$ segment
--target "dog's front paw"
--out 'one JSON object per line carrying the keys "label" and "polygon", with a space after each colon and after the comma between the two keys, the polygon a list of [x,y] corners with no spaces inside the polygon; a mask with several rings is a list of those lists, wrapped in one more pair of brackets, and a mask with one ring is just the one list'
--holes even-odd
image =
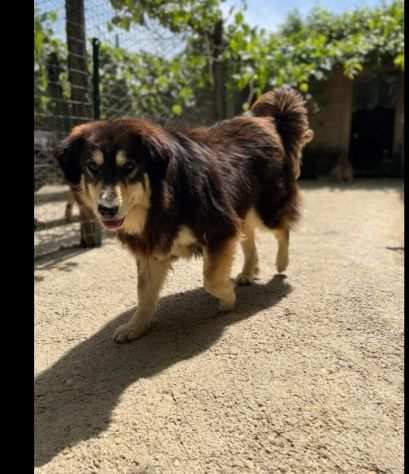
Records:
{"label": "dog's front paw", "polygon": [[233,298],[219,302],[219,305],[218,314],[224,314],[233,311],[235,307],[235,296],[233,296]]}
{"label": "dog's front paw", "polygon": [[136,339],[140,337],[149,329],[149,325],[144,326],[136,325],[131,323],[127,323],[118,327],[115,331],[113,336],[113,340],[117,343],[123,343],[131,341]]}
{"label": "dog's front paw", "polygon": [[238,275],[237,280],[237,284],[241,286],[249,285],[253,283],[255,279],[255,276],[253,275],[248,274],[244,273],[242,273]]}
{"label": "dog's front paw", "polygon": [[245,269],[239,274],[236,280],[237,284],[241,286],[249,285],[253,283],[257,278],[257,276],[259,272],[259,268],[257,266],[254,268],[249,270]]}
{"label": "dog's front paw", "polygon": [[257,278],[257,272],[250,273],[246,272],[243,272],[239,274],[236,281],[239,286],[244,286],[252,284]]}

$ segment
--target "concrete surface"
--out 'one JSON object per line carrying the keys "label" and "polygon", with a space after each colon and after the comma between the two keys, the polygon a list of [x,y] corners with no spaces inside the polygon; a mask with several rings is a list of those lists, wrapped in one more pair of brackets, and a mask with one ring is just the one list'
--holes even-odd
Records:
{"label": "concrete surface", "polygon": [[[110,338],[114,329],[128,318],[136,303],[136,272],[133,261],[114,239],[106,239],[103,248],[87,251],[74,249],[36,261],[35,278],[35,460],[37,473],[316,473],[403,473],[403,218],[402,183],[398,181],[360,181],[346,188],[333,188],[315,183],[304,183],[305,219],[291,237],[290,264],[286,278],[277,276],[273,266],[276,246],[273,236],[260,233],[258,243],[262,270],[257,285],[238,289],[237,312],[216,318],[217,303],[201,289],[201,261],[178,262],[163,292],[156,326],[142,339],[127,345],[115,345]],[[241,256],[237,255],[234,274],[239,273]]]}

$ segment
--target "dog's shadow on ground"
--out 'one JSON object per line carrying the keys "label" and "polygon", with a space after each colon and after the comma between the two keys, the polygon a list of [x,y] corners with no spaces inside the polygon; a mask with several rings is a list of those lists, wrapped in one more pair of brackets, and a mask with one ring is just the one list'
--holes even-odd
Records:
{"label": "dog's shadow on ground", "polygon": [[124,390],[140,378],[148,378],[182,360],[193,357],[211,347],[222,335],[224,328],[254,315],[263,309],[274,306],[291,291],[291,287],[282,276],[277,275],[266,284],[258,284],[237,288],[237,311],[216,317],[217,304],[201,288],[162,298],[158,312],[158,321],[147,335],[127,345],[117,345],[112,342],[112,333],[117,326],[128,320],[133,310],[120,315],[93,336],[74,348],[52,366],[35,379],[35,466],[45,465],[61,451],[80,442],[95,437],[109,426],[111,414]]}

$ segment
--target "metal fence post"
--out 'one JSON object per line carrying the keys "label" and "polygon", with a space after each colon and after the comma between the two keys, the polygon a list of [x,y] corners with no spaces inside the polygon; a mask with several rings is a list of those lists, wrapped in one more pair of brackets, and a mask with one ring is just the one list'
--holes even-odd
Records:
{"label": "metal fence post", "polygon": [[92,78],[93,86],[93,99],[94,119],[97,120],[100,118],[100,84],[99,63],[100,41],[96,38],[92,38],[92,47],[93,69],[93,74]]}

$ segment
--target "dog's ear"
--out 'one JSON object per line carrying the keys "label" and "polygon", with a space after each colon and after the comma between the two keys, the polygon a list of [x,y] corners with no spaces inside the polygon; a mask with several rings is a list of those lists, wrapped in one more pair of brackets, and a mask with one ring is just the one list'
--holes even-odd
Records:
{"label": "dog's ear", "polygon": [[173,143],[171,138],[161,134],[150,133],[142,136],[142,146],[145,152],[145,166],[148,173],[151,177],[161,180],[165,178],[169,163],[170,163],[175,153],[175,144]]}
{"label": "dog's ear", "polygon": [[57,145],[54,155],[58,162],[63,172],[65,178],[68,183],[73,186],[77,186],[80,184],[82,171],[81,166],[81,157],[85,144],[85,127],[80,126],[73,129],[73,130],[69,136]]}

